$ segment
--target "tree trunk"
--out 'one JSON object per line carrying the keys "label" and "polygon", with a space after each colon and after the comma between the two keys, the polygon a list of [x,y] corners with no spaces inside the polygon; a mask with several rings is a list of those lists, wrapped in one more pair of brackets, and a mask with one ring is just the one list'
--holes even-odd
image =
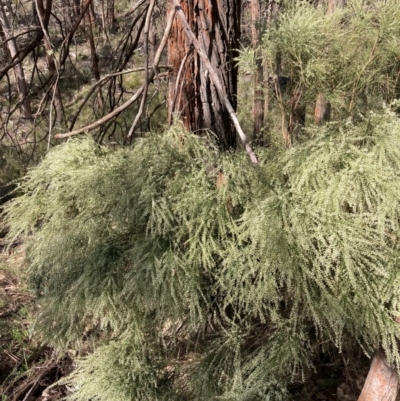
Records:
{"label": "tree trunk", "polygon": [[[326,98],[323,93],[319,93],[316,100],[314,112],[314,122],[317,124],[321,124],[330,120],[331,114],[331,105]],[[333,14],[338,6],[344,1],[342,0],[328,0],[328,4],[327,13],[329,14]]]}
{"label": "tree trunk", "polygon": [[89,32],[89,41],[91,54],[92,70],[96,81],[100,80],[100,72],[98,62],[98,58],[96,50],[96,47],[94,39],[93,28],[93,22],[95,21],[93,9],[93,4],[92,2],[91,6],[86,14],[86,18],[88,22]]}
{"label": "tree trunk", "polygon": [[115,20],[114,7],[114,0],[107,0],[107,14],[106,19],[108,30],[112,32],[114,29]]}
{"label": "tree trunk", "polygon": [[373,359],[367,378],[358,401],[395,401],[397,396],[399,381],[397,372],[388,366],[384,354],[378,353]]}
{"label": "tree trunk", "polygon": [[[27,98],[28,90],[24,73],[21,63],[17,63],[13,68],[17,85],[17,89],[21,100],[21,105],[22,111],[24,118],[28,119],[32,119],[32,114],[30,102]],[[17,56],[18,52],[18,46],[14,36],[13,36],[11,27],[8,20],[6,12],[4,6],[2,2],[0,2],[0,23],[5,37],[8,41],[7,43],[9,54],[12,59]],[[11,8],[9,11],[11,12]]]}
{"label": "tree trunk", "polygon": [[[194,132],[203,129],[210,129],[216,134],[222,147],[228,149],[236,146],[236,133],[228,112],[218,95],[217,89],[211,82],[208,71],[200,60],[199,56],[187,38],[180,20],[175,19],[168,44],[168,64],[172,66],[172,72],[170,77],[168,102],[169,108],[169,120],[176,116],[180,118],[188,129]],[[240,1],[234,0],[181,0],[180,5],[192,30],[209,59],[220,80],[223,83],[228,99],[236,110],[237,78],[237,69],[234,60],[237,54],[238,42],[240,31]],[[175,6],[171,2],[171,7]]]}
{"label": "tree trunk", "polygon": [[71,1],[73,0],[64,0],[63,5],[62,11],[63,21],[63,29],[65,34],[71,29],[73,21],[73,8],[71,5]]}
{"label": "tree trunk", "polygon": [[[261,55],[259,49],[256,52],[256,69],[254,77],[254,91],[253,114],[254,125],[253,126],[253,138],[259,142],[261,140],[260,136],[261,130],[264,124],[264,90],[263,86],[264,80],[264,68],[262,64]],[[252,0],[251,6],[252,26],[252,42],[253,48],[256,48],[258,41],[258,29],[260,21],[260,5],[259,0]]]}
{"label": "tree trunk", "polygon": [[2,43],[2,52],[4,53],[3,56],[3,60],[9,60],[9,53],[7,45],[7,39],[3,30],[2,24],[0,22],[0,39]]}
{"label": "tree trunk", "polygon": [[[261,9],[262,19],[265,24],[265,29],[268,30],[271,28],[271,24],[274,19],[278,17],[280,7],[280,3],[273,0],[266,0],[265,2],[261,2],[262,10]],[[264,82],[263,86],[265,91],[264,94],[264,120],[268,119],[269,113],[269,92],[270,76],[270,72],[268,67],[268,63],[264,63],[264,69],[263,73],[264,77]]]}
{"label": "tree trunk", "polygon": [[302,91],[295,88],[291,93],[290,98],[290,112],[289,117],[287,137],[284,138],[287,146],[290,148],[292,144],[292,137],[300,132],[301,128],[305,126],[306,112],[306,107],[302,100]]}
{"label": "tree trunk", "polygon": [[74,21],[76,20],[80,13],[81,5],[81,0],[73,0],[73,6],[74,18],[75,16]]}
{"label": "tree trunk", "polygon": [[[49,38],[47,31],[44,36],[44,44],[46,52],[46,59],[48,67],[50,82],[54,83],[53,84],[54,96],[54,105],[56,113],[56,118],[54,119],[58,122],[64,121],[64,110],[61,95],[57,81],[58,81],[58,74],[55,56]],[[50,14],[51,10],[46,10],[43,4],[43,0],[37,0],[37,6],[40,17],[42,21],[46,18],[46,13]],[[36,6],[34,9],[36,15]],[[52,6],[49,2],[48,6]]]}
{"label": "tree trunk", "polygon": [[321,93],[317,95],[316,103],[314,113],[314,119],[315,123],[320,124],[322,123],[330,120],[331,111],[331,107],[330,103],[326,100],[325,96]]}
{"label": "tree trunk", "polygon": [[152,65],[154,60],[155,56],[157,41],[157,36],[156,23],[155,18],[153,12],[152,16],[149,33],[148,42],[148,52],[149,64]]}

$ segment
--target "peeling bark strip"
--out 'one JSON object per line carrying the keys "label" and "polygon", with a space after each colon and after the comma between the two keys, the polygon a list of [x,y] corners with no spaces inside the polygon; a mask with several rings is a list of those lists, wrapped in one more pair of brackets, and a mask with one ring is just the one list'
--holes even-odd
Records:
{"label": "peeling bark strip", "polygon": [[[169,84],[169,116],[176,115],[184,122],[187,129],[194,132],[200,129],[210,129],[218,136],[221,146],[227,149],[236,146],[236,133],[228,112],[223,102],[218,95],[218,91],[210,78],[208,68],[201,62],[199,52],[193,48],[192,42],[185,33],[185,29],[181,20],[176,18],[168,44],[168,64],[173,66]],[[240,16],[241,2],[236,0],[184,0],[171,3],[171,8],[179,5],[185,16],[191,30],[195,35],[224,88],[228,100],[236,110],[237,80],[238,71],[234,61],[237,53],[240,30]]]}

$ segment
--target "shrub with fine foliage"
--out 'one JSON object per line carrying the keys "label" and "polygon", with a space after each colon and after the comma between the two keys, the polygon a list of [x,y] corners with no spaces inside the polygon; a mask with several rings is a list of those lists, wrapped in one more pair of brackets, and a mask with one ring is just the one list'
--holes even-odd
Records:
{"label": "shrub with fine foliage", "polygon": [[327,343],[343,351],[357,343],[368,353],[379,347],[385,351],[391,363],[400,366],[398,343],[400,330],[394,319],[400,315],[399,223],[400,207],[400,120],[387,109],[383,114],[372,114],[356,123],[333,123],[307,131],[311,139],[282,156],[274,156],[273,150],[261,152],[262,164],[253,168],[242,153],[219,153],[211,136],[196,137],[176,125],[163,135],[151,135],[137,142],[132,149],[109,151],[87,138],[69,141],[51,151],[38,168],[31,170],[18,187],[22,195],[7,205],[5,213],[11,228],[10,236],[25,235],[29,244],[27,258],[31,282],[41,306],[36,326],[49,342],[61,348],[90,337],[96,341],[94,353],[81,361],[70,379],[76,390],[70,400],[123,401],[127,400],[283,400],[289,397],[286,384],[304,379],[312,369],[314,355]]}

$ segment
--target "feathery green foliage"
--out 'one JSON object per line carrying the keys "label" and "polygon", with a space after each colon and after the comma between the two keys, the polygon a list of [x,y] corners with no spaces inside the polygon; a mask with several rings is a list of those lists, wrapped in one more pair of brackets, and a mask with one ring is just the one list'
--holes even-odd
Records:
{"label": "feathery green foliage", "polygon": [[[317,94],[324,94],[331,105],[337,119],[357,114],[360,110],[380,109],[383,101],[389,103],[399,96],[400,24],[400,9],[396,0],[370,2],[359,0],[348,1],[346,7],[340,8],[333,13],[327,13],[323,7],[315,7],[307,2],[289,1],[284,3],[284,12],[281,12],[270,30],[266,31],[262,40],[263,62],[267,63],[269,70],[280,76],[289,77],[289,93],[297,93],[301,105],[314,104]],[[288,100],[284,95],[282,99],[278,99],[285,108],[290,108]]]}
{"label": "feathery green foliage", "polygon": [[[152,135],[140,140],[131,150],[109,151],[89,139],[73,140],[51,151],[39,167],[30,171],[18,188],[24,194],[5,207],[12,236],[24,234],[30,238],[28,257],[31,280],[42,306],[37,325],[48,341],[60,347],[91,336],[99,345],[93,354],[81,361],[70,379],[77,390],[70,400],[136,400],[180,399],[281,400],[289,398],[285,383],[303,380],[313,368],[313,357],[322,343],[329,341],[341,350],[357,341],[367,352],[382,346],[392,364],[400,365],[398,345],[399,328],[393,319],[400,315],[399,305],[400,121],[392,111],[386,110],[355,123],[335,123],[309,130],[310,140],[278,159],[271,151],[259,167],[253,168],[242,154],[219,154],[211,136],[195,137],[176,125],[163,135]],[[226,181],[215,185],[221,170]]]}

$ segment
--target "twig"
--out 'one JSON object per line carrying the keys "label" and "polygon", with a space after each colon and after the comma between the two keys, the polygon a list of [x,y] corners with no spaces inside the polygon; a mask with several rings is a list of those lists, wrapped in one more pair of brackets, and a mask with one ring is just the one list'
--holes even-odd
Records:
{"label": "twig", "polygon": [[144,41],[145,69],[145,77],[144,84],[143,93],[139,109],[132,125],[130,129],[128,135],[129,139],[133,134],[140,118],[143,113],[145,104],[147,98],[149,79],[149,72],[148,68],[149,64],[148,45],[148,38],[151,20],[152,15],[155,4],[155,0],[151,0],[149,7],[147,12],[145,25],[144,30]]}
{"label": "twig", "polygon": [[121,18],[125,18],[125,17],[129,16],[135,12],[140,6],[144,4],[147,0],[139,0],[137,3],[132,6],[131,10],[127,11],[126,13],[121,16]]}
{"label": "twig", "polygon": [[42,376],[39,376],[32,386],[23,399],[23,401],[27,401],[28,400],[30,396],[36,388],[41,377]]}

